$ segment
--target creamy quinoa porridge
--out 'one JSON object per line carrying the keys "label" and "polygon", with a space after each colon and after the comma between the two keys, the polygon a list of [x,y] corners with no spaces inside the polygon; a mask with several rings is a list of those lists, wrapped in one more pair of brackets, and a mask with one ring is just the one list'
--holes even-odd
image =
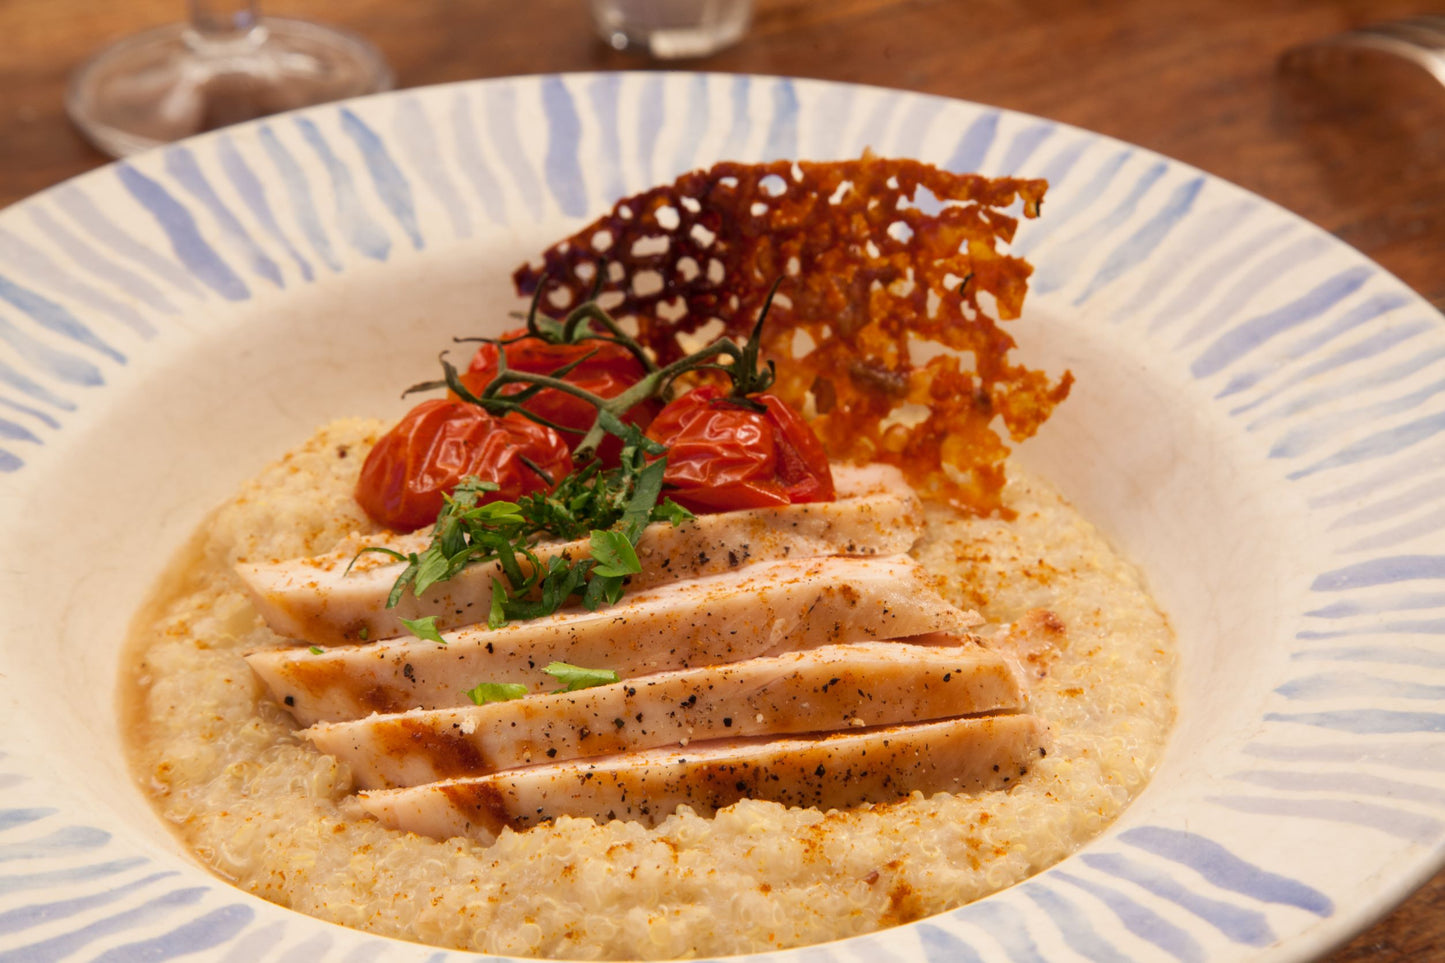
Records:
{"label": "creamy quinoa porridge", "polygon": [[319,554],[341,540],[377,530],[353,499],[357,471],[386,424],[351,419],[332,424],[244,485],[200,530],[134,628],[123,692],[133,769],[165,820],[208,867],[246,891],[326,920],[408,940],[496,953],[567,958],[660,958],[720,955],[818,943],[918,919],[1009,886],[1067,855],[1114,820],[1155,768],[1172,721],[1173,637],[1137,571],[1111,549],[1105,537],[1046,484],[1013,467],[1004,498],[1015,519],[963,517],[940,505],[928,507],[926,537],[911,551],[950,601],[983,615],[982,635],[1014,632],[1012,651],[1027,677],[1029,709],[1049,725],[1049,753],[1009,788],[970,794],[915,794],[900,801],[825,812],[745,799],[708,818],[682,810],[650,828],[633,821],[562,817],[526,832],[503,831],[491,846],[459,838],[441,841],[385,828],[359,809],[348,769],[296,736],[296,723],[257,680],[242,654],[285,643],[260,620],[233,567],[243,561]]}

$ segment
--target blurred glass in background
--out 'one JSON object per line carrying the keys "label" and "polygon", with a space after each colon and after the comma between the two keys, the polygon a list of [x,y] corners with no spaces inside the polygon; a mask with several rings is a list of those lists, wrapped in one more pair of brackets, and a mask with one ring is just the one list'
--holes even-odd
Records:
{"label": "blurred glass in background", "polygon": [[67,91],[66,109],[73,122],[94,145],[113,156],[123,156],[207,130],[293,108],[389,89],[393,81],[390,69],[372,44],[347,32],[304,21],[261,17],[258,0],[189,0],[190,19],[128,37],[99,52],[77,70]]}
{"label": "blurred glass in background", "polygon": [[751,15],[751,0],[591,0],[591,7],[597,30],[602,39],[616,49],[639,51],[659,59],[692,58],[706,56],[737,42],[747,30]]}

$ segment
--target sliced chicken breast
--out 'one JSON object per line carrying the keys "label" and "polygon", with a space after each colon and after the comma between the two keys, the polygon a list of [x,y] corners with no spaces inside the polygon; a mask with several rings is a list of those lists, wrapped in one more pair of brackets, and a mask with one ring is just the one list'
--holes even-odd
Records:
{"label": "sliced chicken breast", "polygon": [[756,563],[734,572],[677,582],[625,596],[619,604],[594,612],[572,609],[494,629],[476,625],[445,634],[446,644],[410,639],[313,651],[293,646],[257,651],[247,657],[255,672],[302,725],[364,717],[370,713],[466,705],[465,692],[483,682],[521,683],[532,689],[555,688],[555,680],[541,671],[552,661],[617,672],[624,679],[643,674],[725,663],[847,641],[899,638],[941,631],[962,633],[982,622],[976,614],[959,610],[938,595],[925,571],[909,556],[880,558],[834,557]]}
{"label": "sliced chicken breast", "polygon": [[372,716],[352,722],[320,724],[301,733],[322,750],[348,763],[361,788],[407,786],[512,767],[724,738],[802,733],[923,721],[1022,707],[1024,697],[1017,678],[1003,657],[977,643],[955,637],[951,646],[909,644],[902,641],[834,645],[729,664],[659,673],[573,692],[531,696],[479,706]]}
{"label": "sliced chicken breast", "polygon": [[914,792],[976,792],[1011,787],[1046,751],[1046,728],[1036,716],[1015,714],[985,716],[829,734],[813,738],[739,739],[513,769],[485,776],[444,781],[417,787],[359,793],[361,806],[387,826],[441,839],[462,835],[489,844],[505,827],[520,830],[563,816],[630,819],[653,826],[685,804],[706,816],[745,797],[804,807],[839,808],[896,800]]}
{"label": "sliced chicken breast", "polygon": [[[906,552],[920,536],[923,520],[920,501],[892,466],[836,467],[837,501],[705,515],[677,527],[664,522],[647,527],[636,549],[644,571],[629,582],[630,590],[732,570],[754,561],[827,555],[884,556]],[[323,556],[238,566],[238,572],[264,620],[276,633],[311,644],[327,646],[405,636],[402,620],[434,615],[443,630],[486,620],[490,607],[492,579],[501,576],[500,565],[474,564],[449,581],[432,586],[419,598],[408,592],[392,610],[384,606],[403,565],[380,553],[356,554],[367,544],[384,545],[404,554],[424,550],[430,537],[426,532],[380,539],[359,537]],[[589,541],[543,543],[535,548],[540,560],[559,555],[575,560],[589,554]]]}

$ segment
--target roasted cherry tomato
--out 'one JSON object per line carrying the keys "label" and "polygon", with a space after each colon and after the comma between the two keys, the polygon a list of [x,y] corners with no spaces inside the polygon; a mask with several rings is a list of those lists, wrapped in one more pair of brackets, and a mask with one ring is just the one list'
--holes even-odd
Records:
{"label": "roasted cherry tomato", "polygon": [[513,411],[499,418],[472,404],[448,399],[432,399],[415,407],[375,445],[363,465],[356,489],[356,499],[373,520],[395,531],[410,531],[434,522],[443,505],[443,493],[451,492],[464,475],[475,475],[501,487],[486,500],[513,500],[523,494],[548,488],[547,480],[525,462],[529,461],[557,481],[573,470],[569,445],[553,430]]}
{"label": "roasted cherry tomato", "polygon": [[714,512],[806,502],[829,501],[837,497],[824,448],[804,420],[776,396],[765,393],[749,397],[767,408],[760,413],[731,399],[718,388],[702,385],[666,405],[649,426],[646,435],[668,447],[663,493],[694,512]]}
{"label": "roasted cherry tomato", "polygon": [[[520,339],[504,345],[509,369],[536,374],[549,374],[581,358],[587,358],[562,377],[565,381],[605,399],[614,398],[646,375],[645,368],[628,350],[612,342],[589,340],[574,344],[553,344],[540,338],[527,336],[523,328],[503,334],[503,340]],[[570,445],[575,446],[592,426],[597,410],[585,400],[555,389],[543,389],[523,406],[551,423],[576,431],[562,433]],[[483,342],[460,379],[470,392],[478,394],[497,376],[499,345]],[[645,429],[660,406],[654,399],[636,404],[624,414],[623,420]],[[610,436],[600,445],[598,454],[605,465],[615,466],[621,446],[621,440]],[[527,389],[523,383],[503,389],[506,395]]]}

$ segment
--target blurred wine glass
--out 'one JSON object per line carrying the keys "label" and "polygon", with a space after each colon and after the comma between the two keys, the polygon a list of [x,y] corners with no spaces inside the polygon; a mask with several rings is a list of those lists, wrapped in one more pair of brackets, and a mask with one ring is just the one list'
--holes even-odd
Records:
{"label": "blurred wine glass", "polygon": [[1403,19],[1372,23],[1293,48],[1284,55],[1282,64],[1286,69],[1323,63],[1327,67],[1338,66],[1331,62],[1331,55],[1337,51],[1364,52],[1379,52],[1395,56],[1423,68],[1441,84],[1445,84],[1445,13],[1421,15]]}
{"label": "blurred wine glass", "polygon": [[113,156],[123,156],[200,132],[284,110],[389,89],[393,79],[390,69],[371,43],[344,31],[300,20],[260,17],[259,0],[189,0],[190,20],[137,34],[105,48],[75,71],[65,102],[70,118],[94,145]]}

